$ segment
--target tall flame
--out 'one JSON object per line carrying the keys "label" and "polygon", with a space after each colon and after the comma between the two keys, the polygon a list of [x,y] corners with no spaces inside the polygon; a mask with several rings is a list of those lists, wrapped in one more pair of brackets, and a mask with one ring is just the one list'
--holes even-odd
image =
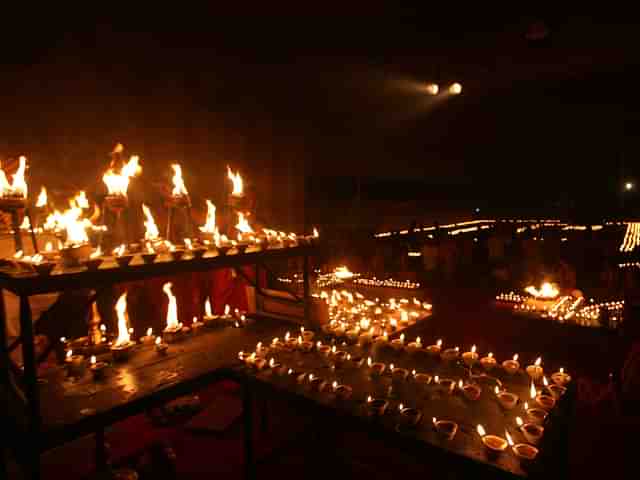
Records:
{"label": "tall flame", "polygon": [[19,156],[19,165],[16,173],[12,175],[12,184],[8,181],[5,173],[0,166],[0,197],[7,195],[16,196],[20,196],[23,198],[27,198],[28,189],[25,178],[26,166],[26,156]]}
{"label": "tall flame", "polygon": [[252,228],[250,226],[247,220],[242,212],[238,212],[238,224],[236,224],[235,228],[241,232],[244,233],[252,233],[254,232]]}
{"label": "tall flame", "polygon": [[130,160],[122,166],[119,174],[113,168],[109,168],[103,176],[103,181],[107,187],[109,195],[115,195],[126,196],[130,179],[138,174],[143,170],[139,164],[139,157],[134,155],[130,157]]}
{"label": "tall flame", "polygon": [[127,294],[125,291],[119,298],[116,304],[115,308],[117,316],[118,322],[118,336],[113,346],[119,346],[128,344],[131,341],[127,321]]}
{"label": "tall flame", "polygon": [[207,209],[207,213],[205,225],[200,227],[200,230],[205,233],[217,233],[216,220],[216,207],[211,201],[207,199],[206,201]]}
{"label": "tall flame", "polygon": [[228,165],[228,177],[232,182],[233,186],[232,195],[235,196],[243,196],[243,181],[239,171],[235,175]]}
{"label": "tall flame", "polygon": [[184,183],[181,166],[177,164],[170,165],[174,171],[174,174],[172,179],[173,185],[172,196],[176,197],[187,196],[188,192]]}
{"label": "tall flame", "polygon": [[530,397],[531,399],[535,399],[537,394],[537,392],[534,384],[533,381],[532,381],[530,385]]}
{"label": "tall flame", "polygon": [[74,198],[70,200],[70,203],[71,207],[77,206],[78,207],[82,209],[87,209],[90,207],[88,199],[86,195],[85,191],[80,191]]}
{"label": "tall flame", "polygon": [[210,298],[207,298],[205,302],[205,316],[208,317],[213,317],[212,309],[211,305]]}
{"label": "tall flame", "polygon": [[172,287],[172,282],[168,282],[163,285],[163,289],[164,293],[168,296],[169,301],[167,313],[167,322],[166,329],[177,329],[179,325],[177,313],[177,301],[175,295],[174,296],[171,289]]}
{"label": "tall flame", "polygon": [[82,209],[76,205],[61,213],[56,211],[48,216],[43,227],[47,230],[66,230],[66,245],[75,245],[87,243],[89,240],[86,230],[93,225],[90,220],[82,217]]}
{"label": "tall flame", "polygon": [[157,240],[159,237],[159,231],[149,208],[144,204],[142,204],[142,208],[145,218],[144,222],[145,230],[145,240]]}
{"label": "tall flame", "polygon": [[36,204],[35,206],[39,208],[44,207],[46,206],[48,201],[47,192],[46,188],[43,185],[39,194],[37,198]]}

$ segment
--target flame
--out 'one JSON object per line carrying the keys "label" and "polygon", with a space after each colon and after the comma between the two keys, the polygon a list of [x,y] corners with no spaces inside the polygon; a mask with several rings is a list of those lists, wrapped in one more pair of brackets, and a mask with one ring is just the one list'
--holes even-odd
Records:
{"label": "flame", "polygon": [[233,186],[232,195],[235,196],[243,196],[243,181],[240,175],[239,170],[235,175],[228,165],[228,177],[232,182]]}
{"label": "flame", "polygon": [[168,296],[169,302],[167,313],[167,320],[166,329],[178,329],[179,325],[177,314],[177,301],[171,290],[172,286],[172,282],[168,282],[163,285],[163,289],[164,293]]}
{"label": "flame", "polygon": [[98,246],[90,255],[90,259],[94,259],[99,257],[102,255],[102,251],[100,246]]}
{"label": "flame", "polygon": [[513,357],[513,361],[516,361],[517,362],[519,357],[518,353],[517,355],[516,353]]}
{"label": "flame", "polygon": [[227,303],[225,306],[224,313],[224,315],[227,316],[230,314],[230,307]]}
{"label": "flame", "polygon": [[339,279],[348,279],[353,277],[354,275],[346,266],[342,266],[334,269],[334,276]]}
{"label": "flame", "polygon": [[160,345],[162,341],[161,337],[159,336],[158,336],[155,341],[156,346],[157,345]]}
{"label": "flame", "polygon": [[543,383],[545,386],[549,386],[549,383],[546,376],[543,376]]}
{"label": "flame", "polygon": [[560,373],[563,374],[564,374],[564,369],[562,366],[559,370]]}
{"label": "flame", "polygon": [[370,357],[368,357],[367,362],[368,367],[371,367],[372,363],[372,358]]}
{"label": "flame", "polygon": [[119,174],[112,168],[108,169],[103,176],[103,181],[107,187],[108,193],[110,195],[128,196],[127,195],[128,186],[131,178],[138,175],[143,170],[139,164],[139,157],[136,155],[130,157],[129,161],[122,166]]}
{"label": "flame", "polygon": [[66,354],[66,358],[70,359],[72,357],[73,353],[72,349],[68,350]]}
{"label": "flame", "polygon": [[119,297],[115,307],[118,321],[118,336],[113,346],[121,346],[130,343],[130,336],[127,324],[127,291]]}
{"label": "flame", "polygon": [[421,345],[421,339],[419,336],[416,338],[416,342],[414,342],[418,345]]}
{"label": "flame", "polygon": [[24,177],[27,166],[26,165],[26,156],[19,156],[19,165],[16,173],[12,175],[12,183],[9,183],[4,171],[0,165],[0,197],[7,195],[14,196],[18,196],[26,199],[28,191],[27,185]]}
{"label": "flame", "polygon": [[250,226],[247,220],[242,212],[238,212],[238,222],[235,227],[238,230],[243,233],[254,233],[253,229]]}
{"label": "flame", "polygon": [[530,385],[530,397],[531,399],[535,399],[537,394],[535,386],[533,382],[533,380]]}
{"label": "flame", "polygon": [[476,345],[473,345],[471,349],[472,354],[473,353],[476,353]]}
{"label": "flame", "polygon": [[[78,207],[82,209],[87,209],[90,207],[88,199],[84,190],[81,190],[72,200],[71,198],[70,203],[71,207],[77,206]],[[46,203],[46,198],[45,201]]]}
{"label": "flame", "polygon": [[463,382],[461,378],[458,383],[458,387],[459,389],[463,389]]}
{"label": "flame", "polygon": [[540,366],[541,364],[541,357],[538,357],[537,360],[536,360],[534,365],[536,366]]}
{"label": "flame", "polygon": [[149,208],[143,202],[142,207],[143,213],[145,217],[144,223],[145,229],[145,240],[151,240],[151,241],[159,239],[159,231],[152,214]]}
{"label": "flame", "polygon": [[486,432],[483,426],[479,424],[478,424],[476,429],[478,434],[482,437],[486,435]]}
{"label": "flame", "polygon": [[189,250],[193,250],[193,244],[190,238],[184,238],[183,240],[185,247]]}
{"label": "flame", "polygon": [[23,220],[19,227],[19,229],[24,230],[29,230],[31,229],[31,225],[29,219],[29,217],[25,215],[23,218]]}
{"label": "flame", "polygon": [[211,304],[210,299],[209,297],[208,297],[205,302],[204,309],[205,307],[205,316],[208,317],[213,317]]}
{"label": "flame", "polygon": [[319,233],[317,229],[317,228],[314,227],[313,230],[313,236],[314,238],[318,238],[319,237]]}
{"label": "flame", "polygon": [[408,322],[409,318],[408,313],[404,310],[402,310],[401,313],[400,317],[402,322]]}
{"label": "flame", "polygon": [[527,411],[529,409],[528,404],[529,403],[525,401],[523,406],[525,411]]}
{"label": "flame", "polygon": [[405,335],[403,332],[400,336],[400,342],[403,343],[404,343],[405,339]]}
{"label": "flame", "polygon": [[495,386],[494,390],[496,395],[498,395],[500,392],[500,390],[498,386]]}
{"label": "flame", "polygon": [[493,358],[493,353],[491,352],[489,352],[488,355],[489,358]]}
{"label": "flame", "polygon": [[153,329],[150,327],[149,327],[146,332],[146,335],[150,337],[151,336],[152,336]]}
{"label": "flame", "polygon": [[439,339],[436,343],[437,346],[440,347],[441,347],[443,342],[442,339]]}
{"label": "flame", "polygon": [[523,421],[521,417],[516,417],[516,421],[517,425],[521,427],[523,425]]}
{"label": "flame", "polygon": [[399,411],[402,411],[404,407],[403,403],[400,403],[398,407]]}
{"label": "flame", "polygon": [[550,283],[546,282],[542,284],[540,290],[533,286],[529,286],[525,288],[525,291],[531,295],[537,298],[550,299],[556,298],[559,294],[559,290]]}
{"label": "flame", "polygon": [[275,363],[275,362],[274,358],[271,358],[269,362],[269,367],[272,368],[274,367]]}
{"label": "flame", "polygon": [[509,446],[513,446],[514,444],[513,440],[511,436],[508,432],[509,431],[505,430],[505,435]]}
{"label": "flame", "polygon": [[53,245],[50,241],[46,243],[45,248],[45,252],[49,252],[48,253],[53,251]]}
{"label": "flame", "polygon": [[126,249],[125,244],[121,244],[121,245],[117,247],[113,250],[113,254],[118,257],[124,255]]}
{"label": "flame", "polygon": [[372,399],[371,395],[368,395],[367,398],[367,403],[371,403],[373,399]]}
{"label": "flame", "polygon": [[90,357],[90,361],[91,365],[95,365],[97,360],[95,355],[93,355]]}
{"label": "flame", "polygon": [[177,164],[170,165],[174,171],[174,175],[172,181],[174,186],[172,192],[172,196],[177,197],[183,196],[187,196],[188,192],[184,183],[183,179],[181,165]]}
{"label": "flame", "polygon": [[439,384],[439,382],[440,380],[438,375],[435,375],[434,379],[434,383]]}
{"label": "flame", "polygon": [[48,216],[44,225],[45,230],[66,230],[66,240],[65,244],[70,245],[86,244],[89,241],[86,229],[93,226],[92,221],[86,218],[81,218],[83,213],[81,208],[76,205],[61,213],[57,210]]}
{"label": "flame", "polygon": [[48,201],[47,192],[46,188],[43,185],[39,194],[37,198],[36,204],[35,206],[39,208],[44,207],[46,206]]}
{"label": "flame", "polygon": [[207,209],[207,214],[205,224],[204,226],[200,227],[200,230],[205,233],[210,233],[214,234],[219,232],[216,225],[216,207],[211,201],[207,199],[206,201]]}

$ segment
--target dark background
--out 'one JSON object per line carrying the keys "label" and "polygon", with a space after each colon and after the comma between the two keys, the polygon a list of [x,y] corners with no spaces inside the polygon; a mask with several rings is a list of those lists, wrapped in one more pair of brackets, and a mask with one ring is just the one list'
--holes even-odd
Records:
{"label": "dark background", "polygon": [[[625,20],[624,11],[594,19],[551,10],[525,15],[465,11],[452,7],[443,14],[430,8],[385,10],[374,7],[296,16],[266,10],[232,15],[213,9],[185,12],[115,10],[105,17],[73,15],[58,11],[5,17],[0,37],[0,159],[24,153],[30,158],[33,191],[42,183],[62,191],[84,188],[99,181],[116,140],[142,156],[145,178],[160,182],[169,176],[169,163],[182,162],[187,184],[198,202],[205,196],[221,203],[227,163],[240,170],[257,194],[265,220],[286,228],[302,228],[305,220],[324,224],[359,223],[376,228],[412,217],[426,220],[469,217],[479,207],[481,214],[569,216],[594,220],[621,213],[623,183],[637,174],[638,79],[637,26]],[[421,89],[432,80],[443,88],[455,80],[463,85],[461,96],[432,98]],[[630,191],[623,205],[633,215],[636,193]]]}

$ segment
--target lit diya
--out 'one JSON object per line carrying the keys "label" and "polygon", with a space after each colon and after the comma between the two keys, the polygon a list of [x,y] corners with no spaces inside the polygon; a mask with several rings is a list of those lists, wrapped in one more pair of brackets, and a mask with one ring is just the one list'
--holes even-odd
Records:
{"label": "lit diya", "polygon": [[558,372],[553,373],[551,376],[552,381],[557,385],[561,386],[565,386],[566,384],[570,382],[571,378],[570,375],[564,372],[564,368],[560,368]]}
{"label": "lit diya", "polygon": [[541,357],[538,357],[534,364],[530,365],[525,368],[527,373],[533,381],[537,381],[542,377],[543,373],[543,369],[541,365],[542,360]]}
{"label": "lit diya", "polygon": [[508,443],[506,439],[495,435],[487,435],[485,430],[483,426],[479,424],[477,427],[477,431],[481,438],[482,442],[485,446],[487,450],[489,457],[494,458],[498,456],[508,448]]}
{"label": "lit diya", "polygon": [[417,352],[423,348],[420,337],[417,337],[415,341],[410,343],[406,346],[406,351],[410,354],[416,353]]}
{"label": "lit diya", "polygon": [[422,418],[422,412],[415,408],[407,407],[406,408],[401,402],[398,407],[399,414],[399,426],[406,428],[413,428],[417,426]]}
{"label": "lit diya", "polygon": [[85,369],[84,356],[78,354],[74,355],[72,350],[68,350],[66,354],[65,361],[66,366],[67,364],[68,375],[74,377],[82,377],[84,373]]}
{"label": "lit diya", "polygon": [[131,262],[133,258],[132,254],[127,253],[125,244],[121,244],[121,245],[113,250],[113,254],[118,265],[122,268],[127,267]]}
{"label": "lit diya", "polygon": [[94,380],[100,380],[104,378],[105,372],[107,365],[106,363],[101,361],[99,362],[97,361],[96,356],[91,356],[90,361],[90,369]]}
{"label": "lit diya", "polygon": [[368,365],[370,373],[371,378],[378,378],[382,375],[386,368],[386,364],[379,362],[372,363],[371,358],[370,356],[368,359]]}
{"label": "lit diya", "polygon": [[473,345],[470,351],[464,352],[462,355],[462,359],[466,366],[470,368],[478,361],[479,356],[476,352],[476,345]]}
{"label": "lit diya", "polygon": [[537,445],[542,437],[544,432],[544,428],[540,425],[533,423],[524,423],[520,417],[516,417],[516,422],[518,426],[525,438],[530,444]]}
{"label": "lit diya", "polygon": [[470,383],[464,384],[462,380],[459,380],[458,386],[467,400],[474,401],[478,400],[481,394],[482,390],[480,386],[474,383]]}
{"label": "lit diya", "polygon": [[386,400],[378,398],[374,399],[369,396],[365,404],[365,408],[368,416],[382,416],[386,411],[388,407],[388,403]]}
{"label": "lit diya", "polygon": [[457,359],[459,355],[459,347],[454,347],[456,348],[450,348],[446,349],[441,353],[441,357],[443,361],[447,362],[451,362]]}
{"label": "lit diya", "polygon": [[118,322],[118,336],[111,347],[111,351],[114,361],[124,361],[128,358],[135,344],[130,337],[130,333],[128,327],[127,302],[126,300],[127,294],[125,291],[119,298],[115,306]]}
{"label": "lit diya", "polygon": [[519,369],[520,365],[518,361],[518,354],[515,354],[512,359],[503,361],[502,364],[503,368],[507,373],[512,375],[516,373]]}
{"label": "lit diya", "polygon": [[503,390],[501,391],[497,385],[495,391],[496,397],[501,406],[506,410],[510,410],[514,408],[517,404],[519,398],[516,394]]}
{"label": "lit diya", "polygon": [[397,352],[401,351],[404,347],[405,336],[403,332],[399,338],[395,339],[391,341],[391,346],[393,350]]}
{"label": "lit diya", "polygon": [[429,345],[426,349],[428,354],[433,357],[437,357],[440,355],[442,344],[442,340],[440,339],[435,343],[437,344]]}
{"label": "lit diya", "polygon": [[494,354],[490,352],[486,357],[482,357],[480,360],[480,364],[484,369],[484,370],[488,372],[492,370],[496,365],[497,364],[496,360],[493,355]]}
{"label": "lit diya", "polygon": [[163,286],[163,292],[168,296],[168,304],[166,322],[166,326],[163,332],[163,334],[167,343],[172,343],[177,340],[182,332],[183,328],[182,324],[178,321],[177,308],[177,300],[175,296],[172,292],[172,288],[173,284],[170,282],[166,282]]}
{"label": "lit diya", "polygon": [[167,353],[168,348],[168,344],[164,342],[163,343],[162,337],[158,336],[155,340],[155,348],[158,353],[164,355]]}

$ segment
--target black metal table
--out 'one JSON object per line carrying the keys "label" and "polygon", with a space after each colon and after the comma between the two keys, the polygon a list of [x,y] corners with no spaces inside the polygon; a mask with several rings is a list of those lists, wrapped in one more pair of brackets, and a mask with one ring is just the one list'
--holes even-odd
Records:
{"label": "black metal table", "polygon": [[[394,353],[389,349],[372,348],[364,350],[357,346],[343,347],[354,356],[363,356],[365,362],[362,366],[348,365],[333,369],[322,354],[285,351],[270,352],[266,358],[273,357],[283,365],[300,373],[305,372],[326,380],[329,386],[334,381],[353,387],[353,396],[348,400],[340,400],[330,390],[320,393],[310,388],[308,381],[300,385],[294,375],[276,373],[267,368],[257,372],[253,367],[239,366],[238,371],[247,378],[250,388],[256,395],[285,397],[287,401],[309,411],[334,418],[357,430],[363,430],[372,436],[410,452],[436,451],[456,462],[468,464],[473,471],[484,472],[498,477],[515,478],[527,477],[527,473],[510,449],[495,459],[490,458],[476,431],[477,424],[482,424],[488,432],[504,437],[506,427],[516,443],[525,442],[523,436],[517,429],[515,417],[519,416],[526,420],[523,404],[528,399],[530,406],[534,406],[529,397],[529,378],[523,370],[514,375],[508,375],[499,366],[488,376],[481,376],[479,369],[473,369],[474,380],[482,385],[482,394],[477,401],[466,400],[457,389],[451,394],[443,392],[439,385],[420,386],[412,379],[412,375],[389,395],[389,387],[392,383],[390,375],[373,380],[366,365],[366,358],[371,355],[373,360],[419,372],[456,380],[469,378],[469,370],[459,362],[447,364],[423,354]],[[398,409],[399,403],[419,409],[424,416],[417,428],[398,429]],[[455,421],[460,427],[453,441],[444,440],[433,428],[432,417]],[[496,400],[494,389],[499,384],[519,396],[519,403],[513,410],[505,411]],[[389,403],[388,414],[374,418],[366,414],[365,403],[369,394],[374,398],[385,398]]]}
{"label": "black metal table", "polygon": [[[34,332],[29,297],[37,294],[91,288],[98,290],[118,283],[188,272],[208,271],[219,268],[254,265],[258,268],[267,268],[264,263],[271,260],[299,257],[304,258],[304,298],[295,297],[291,300],[303,303],[307,319],[309,259],[317,250],[313,247],[291,247],[217,256],[210,253],[201,259],[170,260],[168,255],[147,266],[137,257],[129,267],[121,268],[114,262],[108,263],[95,272],[83,268],[65,269],[47,276],[21,272],[12,267],[0,268],[0,371],[2,383],[2,411],[7,420],[24,432],[24,454],[31,478],[40,478],[39,455],[47,449],[87,433],[96,432],[98,464],[105,460],[101,445],[105,426],[178,396],[218,379],[233,376],[231,368],[239,350],[253,347],[261,337],[284,333],[284,325],[259,321],[245,328],[223,330],[216,332],[202,330],[181,343],[171,347],[167,357],[162,357],[151,347],[142,348],[128,363],[115,367],[106,380],[98,384],[86,378],[74,385],[65,384],[61,369],[54,369],[41,379],[37,377],[38,360],[35,355]],[[6,336],[6,315],[2,293],[5,288],[20,298],[20,339],[24,364],[22,369],[12,368]]]}

